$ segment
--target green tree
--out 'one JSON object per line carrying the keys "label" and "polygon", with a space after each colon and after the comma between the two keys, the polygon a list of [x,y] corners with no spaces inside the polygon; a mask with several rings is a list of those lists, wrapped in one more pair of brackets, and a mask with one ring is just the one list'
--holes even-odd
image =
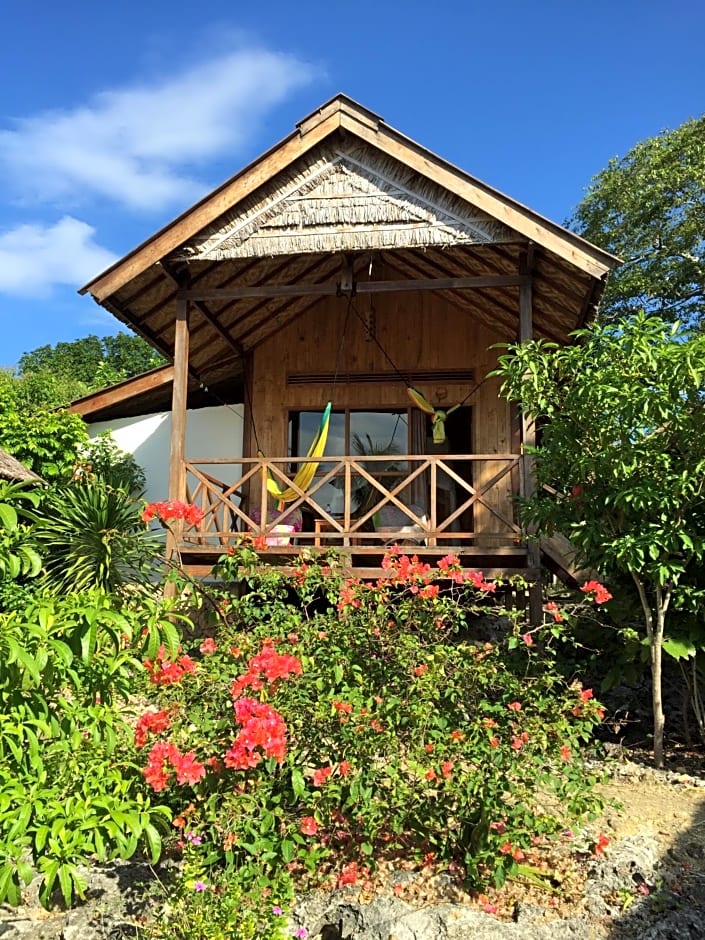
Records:
{"label": "green tree", "polygon": [[42,477],[48,482],[67,480],[71,477],[77,461],[79,445],[88,441],[88,432],[80,415],[54,410],[54,402],[39,404],[24,399],[24,384],[9,372],[0,371],[0,446]]}
{"label": "green tree", "polygon": [[46,345],[26,353],[20,358],[19,365],[21,376],[37,373],[71,378],[83,383],[89,390],[105,386],[136,375],[162,364],[164,360],[140,337],[123,333],[100,338],[93,334],[71,342],[60,342],[54,346]]}
{"label": "green tree", "polygon": [[[557,530],[567,536],[597,570],[623,572],[633,580],[639,596],[650,653],[653,684],[654,756],[657,767],[663,765],[664,718],[661,687],[661,663],[664,638],[671,627],[672,610],[697,581],[699,567],[705,557],[705,333],[688,340],[679,327],[643,315],[577,332],[578,344],[566,348],[540,341],[513,346],[499,359],[505,393],[542,426],[541,442],[536,451],[537,495],[523,506],[526,518],[547,534]],[[558,491],[557,497],[547,497],[544,484]]]}
{"label": "green tree", "polygon": [[671,321],[679,320],[689,325],[705,325],[705,116],[687,122],[675,130],[662,133],[639,143],[623,157],[612,159],[606,168],[595,177],[569,223],[570,227],[589,240],[622,258],[626,263],[610,275],[601,307],[601,319],[611,321],[642,310]]}

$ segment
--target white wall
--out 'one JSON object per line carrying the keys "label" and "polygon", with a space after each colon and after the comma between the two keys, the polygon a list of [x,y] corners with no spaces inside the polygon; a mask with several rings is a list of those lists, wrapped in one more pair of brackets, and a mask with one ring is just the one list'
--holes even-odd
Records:
{"label": "white wall", "polygon": [[[168,499],[168,489],[171,418],[170,412],[161,413],[89,424],[88,430],[91,437],[108,430],[121,449],[132,454],[145,473],[147,480],[145,497],[148,502]],[[187,411],[186,458],[241,457],[243,438],[243,405],[231,405],[191,410]],[[213,475],[228,482],[234,479],[234,469],[226,465],[203,468]]]}

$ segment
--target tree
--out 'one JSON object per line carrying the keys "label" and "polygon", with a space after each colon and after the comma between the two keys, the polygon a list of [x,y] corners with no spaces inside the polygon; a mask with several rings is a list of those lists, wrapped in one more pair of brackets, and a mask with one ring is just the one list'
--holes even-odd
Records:
{"label": "tree", "polygon": [[[688,340],[681,328],[641,315],[576,333],[577,345],[562,348],[540,340],[511,347],[500,359],[500,373],[504,378],[504,392],[542,427],[540,443],[535,452],[537,494],[522,507],[526,517],[542,533],[558,531],[569,537],[588,563],[599,570],[626,573],[636,585],[650,648],[655,764],[663,766],[664,719],[661,689],[661,663],[664,638],[671,624],[669,612],[696,581],[705,552],[705,332]],[[556,498],[547,496],[545,484],[557,491]]]}
{"label": "tree", "polygon": [[623,259],[625,264],[611,274],[607,284],[600,313],[601,319],[612,322],[619,318],[642,310],[673,322],[678,319],[690,326],[705,326],[705,116],[687,122],[677,129],[663,133],[639,143],[622,158],[615,158],[595,177],[569,223],[570,227],[586,238]]}
{"label": "tree", "polygon": [[46,345],[26,353],[20,358],[19,367],[22,376],[38,373],[66,377],[83,382],[88,390],[102,387],[142,373],[164,363],[163,359],[140,337],[119,332],[116,336],[100,337],[92,335],[70,342],[60,342],[54,346]]}
{"label": "tree", "polygon": [[68,480],[73,473],[78,457],[78,446],[88,442],[88,432],[80,415],[55,410],[55,402],[51,400],[52,385],[33,386],[36,397],[26,397],[24,380],[17,378],[10,373],[0,370],[0,446],[49,482]]}

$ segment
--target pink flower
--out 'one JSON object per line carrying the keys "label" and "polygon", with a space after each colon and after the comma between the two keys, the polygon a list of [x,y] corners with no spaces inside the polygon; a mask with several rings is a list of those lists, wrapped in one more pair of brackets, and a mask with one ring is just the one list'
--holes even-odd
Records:
{"label": "pink flower", "polygon": [[524,634],[523,633],[522,638],[523,642],[528,646],[533,646],[534,642],[532,635],[528,632]]}
{"label": "pink flower", "polygon": [[205,655],[209,655],[215,653],[217,649],[217,646],[213,638],[208,637],[201,643],[199,649],[201,653]]}
{"label": "pink flower", "polygon": [[520,702],[516,701],[513,702],[508,704],[507,707],[510,710],[518,712],[522,709],[522,706]]}

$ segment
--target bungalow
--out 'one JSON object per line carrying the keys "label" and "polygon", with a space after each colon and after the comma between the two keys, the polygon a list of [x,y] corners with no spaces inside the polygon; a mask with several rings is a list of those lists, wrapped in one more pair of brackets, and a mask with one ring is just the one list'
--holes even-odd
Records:
{"label": "bungalow", "polygon": [[[363,576],[377,572],[385,543],[411,540],[429,559],[454,551],[465,565],[496,574],[520,571],[530,579],[539,578],[538,548],[516,522],[515,497],[532,489],[531,464],[523,449],[534,441],[534,428],[499,395],[499,379],[487,377],[498,361],[496,344],[542,337],[562,344],[593,315],[615,258],[431,153],[346,96],[338,95],[298,123],[294,132],[81,289],[170,359],[171,415],[168,497],[196,502],[204,512],[201,524],[179,528],[175,536],[182,559],[196,570],[207,565],[245,529],[264,536],[273,559],[283,564],[301,552],[333,545],[348,556],[352,569]],[[187,436],[189,388],[213,389],[231,383],[242,386],[241,439],[235,428],[192,444]]]}

